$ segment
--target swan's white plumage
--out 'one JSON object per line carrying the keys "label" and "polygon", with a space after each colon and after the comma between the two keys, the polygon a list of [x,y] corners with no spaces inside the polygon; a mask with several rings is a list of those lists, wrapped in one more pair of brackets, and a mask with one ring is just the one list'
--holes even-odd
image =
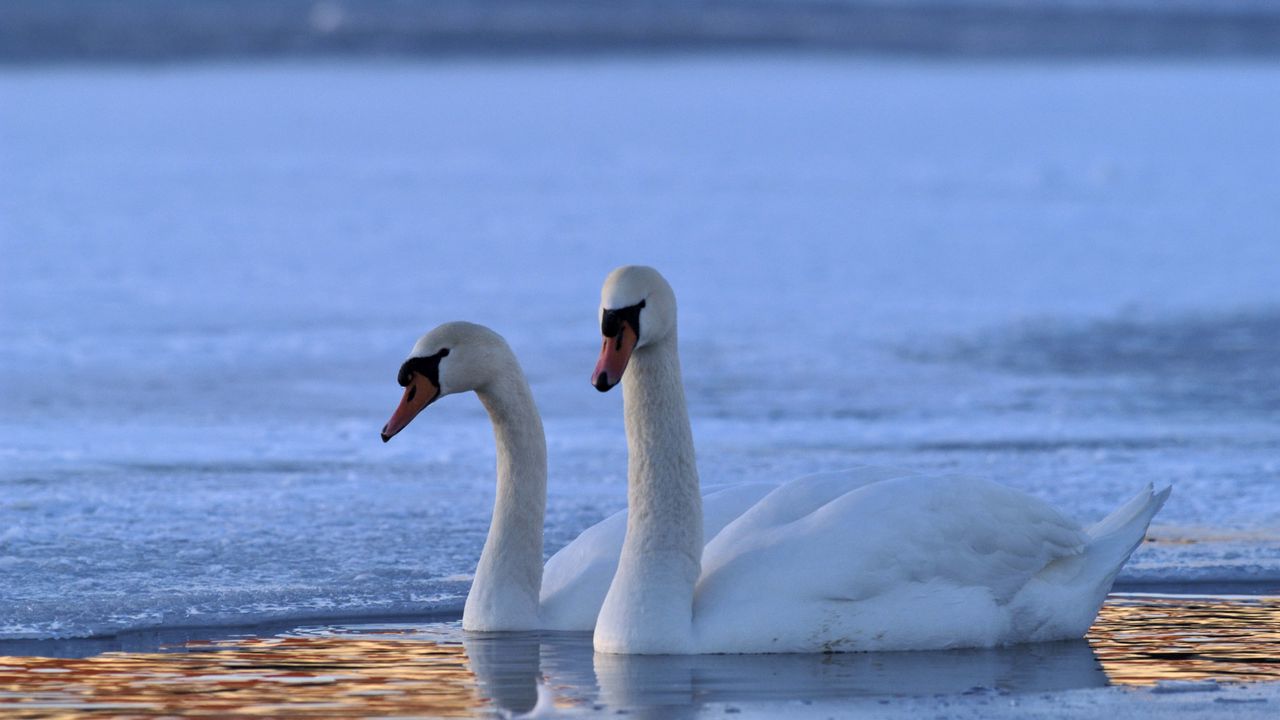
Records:
{"label": "swan's white plumage", "polygon": [[[1117,573],[1168,496],[1169,488],[1153,495],[1150,486],[1103,521],[1086,530],[1026,493],[978,478],[918,476],[898,469],[868,468],[810,476],[779,486],[714,535],[704,548],[684,531],[698,516],[691,511],[698,482],[679,372],[674,293],[652,268],[624,267],[611,273],[602,292],[602,309],[616,309],[608,303],[648,301],[641,313],[639,339],[622,383],[630,452],[629,503],[645,509],[630,521],[617,571],[602,608],[594,636],[595,650],[608,653],[740,653],[931,649],[985,646],[1080,637],[1088,629]],[[659,545],[653,539],[677,539]]]}
{"label": "swan's white plumage", "polygon": [[[1079,636],[1088,627],[1060,621],[1059,603],[1038,608],[1014,601],[1035,577],[1059,561],[1085,554],[1089,537],[1082,529],[1034,497],[989,481],[969,478],[916,476],[871,468],[800,480],[783,486],[728,526],[707,547],[695,593],[694,624],[697,645],[705,652],[796,652],[843,649],[912,649],[1003,644],[1027,639],[1033,632],[1062,637]],[[830,491],[842,482],[852,489],[827,501],[814,501],[813,484]],[[1091,598],[1100,583],[1110,584],[1110,577],[1077,578]],[[1089,600],[1089,619],[1098,607]]]}
{"label": "swan's white plumage", "polygon": [[[557,630],[590,630],[594,628],[596,619],[616,570],[626,531],[628,512],[624,509],[590,527],[549,559],[544,569],[541,594],[542,628]],[[726,526],[777,486],[769,483],[748,483],[709,492],[703,496],[704,528],[705,541],[709,542]]]}

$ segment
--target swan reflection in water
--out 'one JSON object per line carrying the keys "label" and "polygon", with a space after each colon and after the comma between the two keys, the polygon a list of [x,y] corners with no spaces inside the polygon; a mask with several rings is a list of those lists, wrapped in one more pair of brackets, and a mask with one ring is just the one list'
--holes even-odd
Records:
{"label": "swan reflection in water", "polygon": [[462,640],[483,694],[499,707],[520,712],[534,706],[538,678],[543,676],[561,704],[635,709],[660,708],[662,716],[678,715],[708,703],[964,694],[982,688],[1003,693],[1037,693],[1116,684],[1150,685],[1162,680],[1280,681],[1280,597],[1236,597],[1112,595],[1085,640],[1024,645],[1005,648],[923,652],[784,655],[625,656],[592,654],[589,635],[526,635],[507,640],[499,636],[469,635]]}
{"label": "swan reflection in water", "polygon": [[601,712],[620,710],[642,717],[679,717],[698,713],[707,703],[783,702],[880,696],[963,693],[981,687],[1003,692],[1032,692],[1105,685],[1107,680],[1089,646],[1083,641],[1025,646],[998,650],[865,654],[630,656],[594,654],[590,633],[541,633],[468,634],[453,623],[426,625],[329,626],[295,630],[271,637],[255,636],[186,643],[163,652],[110,652],[74,658],[0,655],[0,714],[14,710],[29,718],[55,718],[85,711],[109,711],[141,716],[185,714],[326,717],[409,715],[468,717],[496,711],[513,716],[536,708],[541,684],[545,700],[559,710]]}
{"label": "swan reflection in water", "polygon": [[644,716],[647,708],[663,718],[698,713],[698,706],[708,703],[834,699],[855,697],[957,694],[983,689],[1004,692],[1046,692],[1108,685],[1108,679],[1088,643],[1082,640],[991,649],[878,653],[653,656],[594,654],[589,633],[480,634],[467,632],[462,641],[481,693],[498,708],[513,713],[526,713],[536,706],[539,682],[546,682],[558,705],[631,710]]}

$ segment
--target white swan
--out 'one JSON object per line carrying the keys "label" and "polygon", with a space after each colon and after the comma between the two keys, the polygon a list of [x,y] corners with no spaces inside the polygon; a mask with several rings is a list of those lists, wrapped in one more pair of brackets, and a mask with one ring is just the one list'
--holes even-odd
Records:
{"label": "white swan", "polygon": [[[405,389],[401,402],[381,432],[384,443],[408,425],[418,413],[441,396],[474,390],[491,417],[497,449],[497,494],[490,528],[464,608],[463,629],[476,631],[555,630],[592,630],[616,568],[626,527],[625,509],[586,530],[542,565],[547,469],[545,439],[542,424],[524,373],[506,342],[496,333],[480,325],[454,321],[440,326],[421,337],[400,369],[397,380]],[[770,484],[736,486],[706,496],[706,525],[713,534],[774,487]]]}
{"label": "white swan", "polygon": [[1149,487],[1101,522],[1085,530],[1030,495],[984,480],[954,477],[924,477],[897,470],[869,468],[806,477],[781,485],[703,544],[698,477],[678,360],[675,293],[655,269],[630,265],[611,272],[602,289],[601,318],[604,346],[591,383],[604,392],[622,379],[629,454],[628,526],[619,564],[597,621],[593,644],[598,652],[664,654],[905,650],[977,647],[1081,637],[1091,624],[1115,576],[1168,496],[1168,488],[1154,495]]}

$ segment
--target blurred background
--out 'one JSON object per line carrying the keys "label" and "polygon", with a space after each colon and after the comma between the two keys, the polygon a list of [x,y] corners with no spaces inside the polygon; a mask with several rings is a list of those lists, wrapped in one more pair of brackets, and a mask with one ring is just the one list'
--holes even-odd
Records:
{"label": "blurred background", "polygon": [[1078,56],[1083,54],[1232,56],[1280,54],[1280,12],[1270,0],[641,0],[634,2],[599,0],[192,0],[9,0],[0,11],[0,51],[6,60],[147,60],[209,57],[434,56],[461,53],[487,54],[796,48],[876,53],[955,56],[986,55]]}
{"label": "blurred background", "polygon": [[478,401],[446,397],[385,446],[377,434],[401,395],[395,373],[417,337],[441,322],[467,318],[506,335],[530,376],[549,442],[548,554],[625,502],[626,457],[619,392],[601,396],[587,385],[600,340],[595,309],[603,276],[620,263],[652,263],[670,279],[681,301],[681,352],[704,485],[776,479],[867,463],[990,477],[1031,492],[1089,523],[1148,483],[1175,485],[1173,497],[1120,580],[1125,588],[1274,588],[1280,580],[1280,238],[1280,5],[1262,0],[721,0],[713,2],[482,1],[10,0],[0,4],[0,639],[12,653],[24,642],[164,627],[459,612],[493,504],[493,437]]}

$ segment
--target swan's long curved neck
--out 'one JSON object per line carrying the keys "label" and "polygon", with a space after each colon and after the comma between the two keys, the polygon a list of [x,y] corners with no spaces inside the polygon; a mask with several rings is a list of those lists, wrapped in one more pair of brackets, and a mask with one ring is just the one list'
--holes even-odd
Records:
{"label": "swan's long curved neck", "polygon": [[542,580],[543,528],[546,500],[547,465],[545,437],[542,424],[525,377],[517,365],[511,372],[501,373],[493,383],[476,391],[491,417],[497,449],[497,489],[491,525],[464,609],[463,626],[469,630],[529,630],[537,627],[540,588]]}
{"label": "swan's long curved neck", "polygon": [[629,454],[628,491],[628,526],[619,566],[597,624],[596,647],[601,650],[623,652],[679,652],[691,643],[693,593],[698,578],[703,541],[703,516],[693,440],[681,376],[675,332],[660,342],[635,350],[623,380],[625,415]]}

